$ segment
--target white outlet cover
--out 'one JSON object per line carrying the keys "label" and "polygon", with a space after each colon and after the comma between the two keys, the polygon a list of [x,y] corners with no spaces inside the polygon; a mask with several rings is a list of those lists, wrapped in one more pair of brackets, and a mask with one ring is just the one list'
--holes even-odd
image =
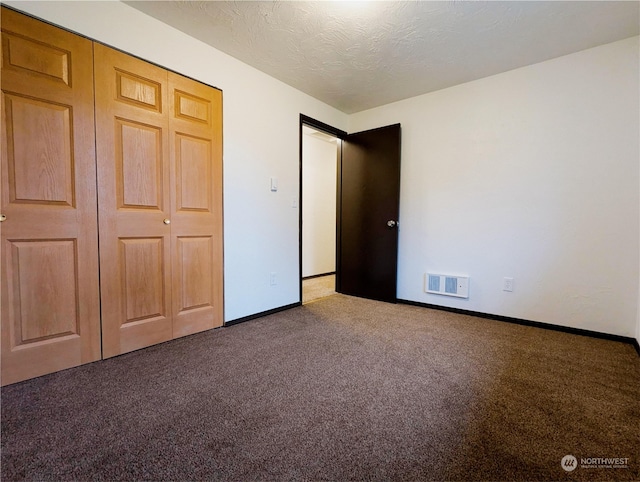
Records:
{"label": "white outlet cover", "polygon": [[503,281],[503,291],[513,292],[514,283],[514,279],[512,278],[505,277]]}

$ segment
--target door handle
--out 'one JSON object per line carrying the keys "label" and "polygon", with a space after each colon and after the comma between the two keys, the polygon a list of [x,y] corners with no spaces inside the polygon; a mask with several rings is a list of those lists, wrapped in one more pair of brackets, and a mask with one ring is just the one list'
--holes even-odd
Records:
{"label": "door handle", "polygon": [[170,219],[167,218],[163,220],[163,222],[165,225],[169,225],[171,223]]}
{"label": "door handle", "polygon": [[4,222],[7,218],[6,215],[2,214],[0,214],[0,222]]}
{"label": "door handle", "polygon": [[397,226],[398,224],[397,222],[393,220],[389,220],[388,222],[387,220],[387,226],[391,228],[393,228]]}

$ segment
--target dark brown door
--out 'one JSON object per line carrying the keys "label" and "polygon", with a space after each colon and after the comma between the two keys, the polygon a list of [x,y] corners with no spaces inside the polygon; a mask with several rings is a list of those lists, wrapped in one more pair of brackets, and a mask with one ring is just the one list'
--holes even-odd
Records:
{"label": "dark brown door", "polygon": [[339,193],[340,215],[338,241],[338,263],[336,288],[340,293],[384,301],[396,301],[396,291],[400,171],[400,124],[347,135],[343,140]]}

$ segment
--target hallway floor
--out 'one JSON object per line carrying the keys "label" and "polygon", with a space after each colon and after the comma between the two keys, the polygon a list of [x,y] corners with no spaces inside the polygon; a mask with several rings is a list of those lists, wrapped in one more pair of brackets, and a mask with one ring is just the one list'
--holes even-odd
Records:
{"label": "hallway floor", "polygon": [[335,274],[331,274],[329,275],[307,279],[303,279],[303,288],[302,303],[308,303],[335,294]]}

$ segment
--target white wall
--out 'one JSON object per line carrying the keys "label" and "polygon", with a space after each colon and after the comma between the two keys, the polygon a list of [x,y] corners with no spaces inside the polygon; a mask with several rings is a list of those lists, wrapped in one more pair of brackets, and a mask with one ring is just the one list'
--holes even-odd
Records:
{"label": "white wall", "polygon": [[334,272],[336,267],[336,209],[337,143],[315,137],[311,135],[303,135],[303,235],[303,263],[302,272],[304,277]]}
{"label": "white wall", "polygon": [[[246,65],[219,51],[120,2],[19,2],[9,1],[8,5],[219,88],[223,90],[224,136],[225,321],[228,321],[300,301],[299,290],[299,211],[291,205],[299,192],[299,117],[301,113],[341,129],[347,127],[347,115]],[[270,176],[278,177],[280,187],[277,193],[270,192]],[[270,286],[270,272],[277,272],[277,286]]]}
{"label": "white wall", "polygon": [[[402,126],[402,164],[398,298],[633,337],[637,336],[639,279],[639,49],[636,37],[352,115],[349,132],[400,122]],[[470,275],[470,296],[468,301],[423,293],[423,276],[426,271]],[[515,278],[515,289],[511,293],[502,291],[503,276]]]}

